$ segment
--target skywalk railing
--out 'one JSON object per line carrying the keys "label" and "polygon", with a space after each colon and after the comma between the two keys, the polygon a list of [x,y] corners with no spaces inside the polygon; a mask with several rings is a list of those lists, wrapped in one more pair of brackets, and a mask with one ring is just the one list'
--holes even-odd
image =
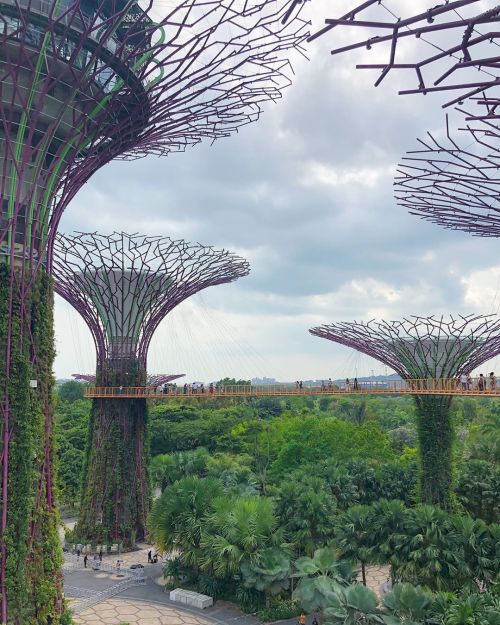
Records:
{"label": "skywalk railing", "polygon": [[101,387],[85,387],[84,397],[160,399],[197,397],[208,399],[214,397],[231,397],[329,395],[395,394],[444,395],[496,396],[500,395],[500,380],[497,385],[496,378],[478,377],[465,380],[453,378],[434,378],[386,381],[358,381],[352,380],[339,384],[328,381],[318,384],[297,383],[266,385],[227,385],[217,384],[205,386],[199,385],[176,386],[170,385],[163,387],[144,386],[140,387],[115,386]]}

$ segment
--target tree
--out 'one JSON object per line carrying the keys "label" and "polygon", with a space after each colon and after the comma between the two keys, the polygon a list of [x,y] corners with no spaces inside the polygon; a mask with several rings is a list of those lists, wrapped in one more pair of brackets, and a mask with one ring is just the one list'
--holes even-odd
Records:
{"label": "tree", "polygon": [[200,561],[202,568],[206,571],[212,572],[215,577],[225,578],[239,574],[241,566],[246,562],[257,565],[261,557],[263,551],[272,547],[284,548],[284,536],[283,529],[279,527],[271,500],[263,497],[233,497],[227,496],[220,496],[213,502],[204,524],[200,545],[202,550]]}
{"label": "tree", "polygon": [[311,556],[317,548],[324,546],[333,536],[333,525],[332,520],[335,514],[337,505],[336,500],[332,495],[325,480],[321,478],[309,476],[300,471],[296,471],[290,475],[290,479],[282,482],[274,492],[276,512],[297,554]]}
{"label": "tree", "polygon": [[453,590],[461,587],[464,579],[468,577],[470,573],[466,564],[460,543],[453,529],[452,523],[449,515],[437,506],[425,505],[420,505],[408,510],[404,527],[399,534],[394,537],[394,553],[393,564],[396,580],[427,586],[433,590]]}
{"label": "tree", "polygon": [[390,501],[386,500],[381,500],[372,504],[371,520],[372,538],[374,547],[371,555],[380,563],[389,563],[391,568],[391,578],[393,586],[395,581],[395,574],[394,569],[397,562],[395,558],[396,545],[399,535],[405,531],[408,512],[406,507],[401,501],[395,500]]}
{"label": "tree", "polygon": [[84,393],[84,385],[81,383],[73,380],[69,380],[59,385],[58,390],[58,396],[60,400],[65,402],[72,403],[78,400],[83,399]]}
{"label": "tree", "polygon": [[200,477],[206,476],[208,460],[210,456],[206,449],[201,447],[194,450],[176,452],[169,454],[161,454],[153,457],[150,467],[150,472],[153,481],[153,485],[158,487],[163,491],[167,486],[184,477],[191,475],[197,475]]}
{"label": "tree", "polygon": [[179,550],[182,563],[197,569],[200,556],[200,546],[202,531],[206,517],[212,509],[214,502],[222,493],[222,488],[219,482],[213,478],[206,478],[202,479],[196,476],[190,476],[181,479],[165,490],[155,503],[149,519],[149,531],[151,538],[162,552],[168,552],[175,549]]}
{"label": "tree", "polygon": [[456,490],[459,501],[467,512],[475,517],[478,517],[490,523],[495,522],[500,522],[500,466],[483,460],[471,459],[464,463],[461,469]]}
{"label": "tree", "polygon": [[295,563],[296,571],[293,576],[300,579],[293,596],[307,612],[321,611],[321,620],[323,620],[324,611],[334,599],[338,586],[346,586],[355,579],[355,573],[352,563],[338,559],[335,550],[331,548],[323,548],[315,551],[313,558],[305,557],[299,558]]}
{"label": "tree", "polygon": [[399,584],[394,587],[392,591],[386,594],[383,599],[383,603],[391,615],[384,618],[386,625],[418,625],[421,623],[428,623],[428,618],[434,611],[435,597],[429,591],[410,584]]}
{"label": "tree", "polygon": [[374,546],[373,539],[372,509],[368,506],[364,505],[358,505],[350,508],[338,518],[335,527],[335,543],[338,547],[339,551],[339,556],[348,560],[359,562],[361,566],[362,582],[366,587],[366,564],[374,559],[373,550]]}

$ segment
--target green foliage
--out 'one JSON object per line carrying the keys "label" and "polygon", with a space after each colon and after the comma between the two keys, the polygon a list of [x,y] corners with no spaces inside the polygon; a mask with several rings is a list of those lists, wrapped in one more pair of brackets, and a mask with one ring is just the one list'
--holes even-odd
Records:
{"label": "green foliage", "polygon": [[58,387],[58,396],[59,400],[64,402],[71,403],[83,399],[84,389],[84,385],[81,383],[74,380],[70,380],[63,383]]}
{"label": "green foliage", "polygon": [[136,540],[143,540],[145,535],[146,519],[150,506],[150,487],[148,471],[149,458],[148,449],[148,411],[145,399],[98,399],[93,399],[88,431],[84,463],[82,473],[82,493],[77,526],[77,534],[82,542],[119,542],[128,547],[134,545]]}
{"label": "green foliage", "polygon": [[202,568],[207,571],[211,571],[215,576],[223,578],[239,573],[243,564],[248,563],[260,567],[263,552],[273,547],[284,548],[284,536],[283,529],[278,527],[278,521],[274,513],[273,505],[270,499],[261,497],[234,497],[222,496],[214,500],[211,511],[206,515],[201,538],[201,553],[199,559]]}
{"label": "green foliage", "polygon": [[302,472],[296,471],[290,475],[290,479],[284,481],[271,492],[274,496],[276,513],[292,544],[297,555],[312,555],[317,548],[326,544],[333,536],[333,520],[337,506],[336,498],[332,494],[326,481],[322,478],[306,475]]}
{"label": "green foliage", "polygon": [[371,520],[372,514],[372,510],[369,506],[363,505],[358,505],[350,508],[337,519],[335,531],[335,543],[338,548],[339,556],[350,561],[359,562],[361,566],[362,582],[366,587],[366,566],[373,558],[373,550],[374,546],[373,537],[373,528]]}
{"label": "green foliage", "polygon": [[378,607],[378,599],[374,592],[361,585],[358,584],[345,588],[338,586],[334,589],[333,594],[330,599],[328,608],[324,611],[326,625],[376,625],[384,622]]}
{"label": "green foliage", "polygon": [[290,619],[299,615],[301,612],[298,602],[288,599],[279,599],[271,603],[269,607],[262,610],[258,613],[259,619],[264,622],[270,622]]}
{"label": "green foliage", "polygon": [[163,492],[160,498],[155,502],[149,518],[149,535],[161,551],[166,552],[178,549],[182,563],[193,566],[197,568],[200,555],[200,544],[205,515],[212,509],[214,500],[222,494],[222,487],[216,479],[212,478],[201,479],[196,476],[190,476],[181,479]]}
{"label": "green foliage", "polygon": [[500,522],[500,466],[483,460],[476,460],[472,459],[465,463],[462,468],[459,477],[456,491],[458,496],[459,501],[467,512],[475,517],[479,517],[487,522]]}
{"label": "green foliage", "polygon": [[420,470],[419,489],[420,500],[424,503],[441,506],[445,509],[451,509],[453,498],[454,475],[452,459],[454,436],[450,407],[452,397],[446,396],[414,395],[417,411],[417,424],[419,447]]}
{"label": "green foliage", "polygon": [[191,475],[196,475],[203,477],[207,472],[207,465],[211,455],[203,448],[199,448],[191,451],[177,452],[169,454],[161,454],[153,458],[150,465],[150,473],[153,485],[160,488],[162,492],[165,488],[183,477]]}
{"label": "green foliage", "polygon": [[273,547],[262,550],[254,561],[249,559],[242,562],[240,569],[243,579],[244,586],[248,588],[254,588],[257,590],[274,596],[289,588],[290,584],[289,577],[291,573],[291,565],[289,557],[279,548]]}
{"label": "green foliage", "polygon": [[334,549],[330,548],[317,549],[312,558],[304,557],[298,559],[295,563],[296,571],[293,576],[300,579],[293,596],[307,612],[311,612],[328,608],[339,586],[345,586],[350,582],[354,581],[355,575],[354,569],[349,562],[339,560]]}

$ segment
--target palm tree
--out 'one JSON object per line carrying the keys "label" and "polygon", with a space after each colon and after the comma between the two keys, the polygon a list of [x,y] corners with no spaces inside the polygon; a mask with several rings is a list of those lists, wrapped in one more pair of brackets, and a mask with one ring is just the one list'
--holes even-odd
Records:
{"label": "palm tree", "polygon": [[382,564],[390,563],[391,571],[391,581],[394,586],[395,581],[394,568],[396,561],[394,557],[397,538],[404,530],[408,514],[408,510],[402,501],[396,500],[380,500],[372,505],[372,512],[370,522],[372,534],[372,542],[374,546],[372,552],[372,556],[378,562]]}
{"label": "palm tree", "polygon": [[429,505],[421,505],[409,510],[404,529],[394,537],[394,563],[395,575],[402,581],[425,585],[434,590],[453,590],[460,587],[461,582],[468,573],[468,568],[465,563],[463,551],[448,514],[438,507]]}
{"label": "palm tree", "polygon": [[383,616],[378,608],[378,600],[376,594],[366,587],[359,584],[355,584],[346,588],[339,586],[335,589],[333,595],[329,601],[329,607],[324,610],[326,625],[372,625],[383,624],[384,620]]}
{"label": "palm tree", "polygon": [[271,547],[285,547],[283,529],[279,528],[271,500],[258,497],[240,497],[220,496],[213,503],[212,510],[207,516],[200,543],[202,554],[200,558],[200,563],[203,569],[212,572],[216,577],[224,578],[239,574],[242,564],[246,562],[257,565],[262,555],[262,551]]}
{"label": "palm tree", "polygon": [[160,551],[179,550],[182,563],[197,568],[199,556],[202,530],[206,515],[211,511],[214,500],[222,494],[222,488],[219,482],[213,478],[202,479],[191,475],[176,482],[164,491],[162,495],[155,503],[149,519],[149,529],[150,535]]}
{"label": "palm tree", "polygon": [[366,564],[374,559],[373,551],[374,547],[373,536],[372,507],[364,505],[358,505],[350,508],[343,514],[338,519],[336,524],[335,537],[334,541],[339,550],[339,557],[360,563],[362,576],[362,583],[366,587]]}
{"label": "palm tree", "polygon": [[247,560],[242,563],[241,571],[245,588],[254,588],[259,591],[264,592],[266,596],[266,606],[269,607],[269,597],[277,595],[284,590],[288,590],[290,583],[291,565],[289,556],[277,547],[273,547],[262,550],[254,562]]}

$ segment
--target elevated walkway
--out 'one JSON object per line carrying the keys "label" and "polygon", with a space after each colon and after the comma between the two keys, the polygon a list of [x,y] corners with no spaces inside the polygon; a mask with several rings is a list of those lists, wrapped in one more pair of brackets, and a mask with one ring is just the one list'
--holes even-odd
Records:
{"label": "elevated walkway", "polygon": [[484,378],[482,383],[477,377],[466,383],[461,383],[455,379],[417,379],[409,381],[399,380],[389,382],[383,381],[363,382],[338,385],[326,382],[320,385],[299,384],[255,385],[217,385],[200,388],[168,387],[85,387],[84,396],[94,398],[134,398],[166,400],[176,398],[192,398],[209,399],[217,397],[247,397],[294,396],[399,395],[447,395],[493,397],[500,396],[500,382],[491,384],[489,379]]}

